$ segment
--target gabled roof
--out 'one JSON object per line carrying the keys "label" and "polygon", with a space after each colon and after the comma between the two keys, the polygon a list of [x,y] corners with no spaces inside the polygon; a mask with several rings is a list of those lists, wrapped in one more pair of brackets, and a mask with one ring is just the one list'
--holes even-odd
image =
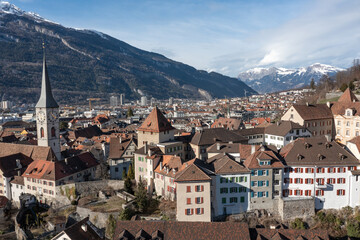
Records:
{"label": "gabled roof", "polygon": [[136,130],[140,131],[155,132],[157,133],[175,129],[171,126],[171,124],[165,117],[157,107],[155,107],[145,120],[143,124]]}
{"label": "gabled roof", "polygon": [[211,145],[215,143],[216,142],[229,142],[231,141],[235,143],[243,142],[247,142],[247,139],[229,130],[222,128],[212,128],[210,129],[205,129],[200,132],[197,132],[194,136],[191,141],[191,144],[198,145]]}
{"label": "gabled roof", "polygon": [[347,88],[338,100],[337,102],[358,102],[358,99],[357,98],[350,89],[351,88]]}
{"label": "gabled roof", "polygon": [[294,108],[302,118],[303,120],[307,120],[326,119],[332,119],[333,117],[332,113],[329,107],[325,104],[318,104],[298,105],[297,104],[293,105]]}
{"label": "gabled roof", "polygon": [[236,162],[231,156],[225,153],[221,153],[209,159],[208,158],[207,163],[212,165],[213,169],[213,171],[217,174],[224,174],[243,173],[248,173],[250,172],[245,166],[240,163]]}
{"label": "gabled roof", "polygon": [[53,96],[51,88],[50,81],[48,75],[47,67],[46,63],[45,54],[44,52],[43,61],[42,81],[41,93],[40,98],[37,104],[36,103],[36,108],[57,108],[59,107]]}
{"label": "gabled roof", "polygon": [[114,137],[116,138],[110,138],[109,151],[109,159],[117,159],[122,157],[122,156],[129,146],[133,141],[133,139],[131,138],[125,139],[121,139],[121,144],[120,142],[120,138]]}
{"label": "gabled roof", "polygon": [[104,238],[100,236],[99,231],[89,220],[88,216],[87,218],[86,218],[71,226],[63,231],[68,236],[69,236],[71,240],[85,239],[90,240],[100,240],[104,239]]}
{"label": "gabled roof", "polygon": [[124,232],[126,231],[130,234],[125,235],[131,239],[136,239],[135,237],[140,230],[144,231],[149,235],[153,235],[154,231],[159,231],[163,237],[163,239],[180,240],[186,239],[207,240],[211,239],[214,240],[226,239],[243,240],[249,240],[250,236],[247,224],[238,222],[188,222],[166,221],[118,221],[116,224],[113,240],[119,240],[121,236],[125,236]]}
{"label": "gabled roof", "polygon": [[[240,154],[240,158],[243,159],[245,159],[250,155],[253,147],[255,151],[256,150],[260,148],[260,145],[253,145],[237,143],[214,143],[214,144],[207,148],[207,152],[210,153],[230,153],[228,154],[234,153],[232,154],[238,153]],[[218,147],[219,145],[220,149],[218,151]]]}
{"label": "gabled roof", "polygon": [[308,229],[304,230],[292,229],[271,229],[261,228],[258,228],[254,229],[250,229],[251,235],[251,239],[271,240],[275,239],[280,240],[296,240],[301,239],[312,240],[317,239],[326,240],[330,239],[327,231],[322,229]]}
{"label": "gabled roof", "polygon": [[186,181],[209,181],[212,179],[199,167],[195,165],[194,163],[189,165],[175,176],[175,181],[179,182]]}
{"label": "gabled roof", "polygon": [[328,142],[325,137],[314,137],[310,138],[297,138],[294,142],[290,143],[281,149],[280,153],[283,157],[285,161],[287,166],[350,166],[354,166],[359,164],[359,162],[351,153],[346,150],[335,141]]}
{"label": "gabled roof", "polygon": [[[29,157],[28,157],[21,153],[16,153],[18,154],[15,154],[3,157],[0,157],[0,168],[3,173],[3,176],[8,177],[12,177],[17,175],[19,170],[21,174],[22,173],[23,173],[27,167],[33,160]],[[20,165],[18,167],[17,160],[19,160]]]}
{"label": "gabled roof", "polygon": [[[247,168],[251,169],[255,169],[262,168],[260,169],[277,168],[284,168],[284,166],[280,159],[274,151],[270,149],[265,146],[262,146],[262,147],[248,157],[244,162],[244,164]],[[271,160],[271,164],[269,165],[260,165],[258,162],[262,160]]]}
{"label": "gabled roof", "polygon": [[241,120],[232,118],[227,118],[221,117],[217,119],[216,119],[212,125],[211,124],[211,128],[225,128],[229,130],[237,130],[239,129],[241,124]]}
{"label": "gabled roof", "polygon": [[267,134],[279,136],[284,136],[292,130],[300,129],[304,129],[306,128],[302,126],[297,123],[290,121],[279,121],[275,124],[272,124],[265,128],[265,134]]}
{"label": "gabled roof", "polygon": [[235,132],[235,133],[240,135],[243,136],[247,136],[260,134],[264,134],[264,132],[265,128],[263,127],[254,127],[256,128],[241,129],[233,131]]}
{"label": "gabled roof", "polygon": [[38,146],[32,145],[16,144],[8,143],[1,143],[0,141],[0,157],[8,156],[13,154],[20,153],[35,160],[41,159],[42,160],[48,160],[50,161],[56,159],[55,155],[52,150],[51,147]]}
{"label": "gabled roof", "polygon": [[[162,168],[160,171],[160,164],[158,165],[154,171],[154,172],[169,176],[173,178],[175,177],[176,173],[182,169],[182,161],[180,157],[171,155],[163,155],[162,158]],[[175,173],[174,175],[174,171],[175,169]]]}
{"label": "gabled roof", "polygon": [[96,160],[91,153],[86,152],[79,155],[59,161],[56,161],[36,160],[30,164],[22,176],[25,177],[29,177],[39,179],[43,179],[55,181],[59,180],[65,177],[87,169],[98,166],[98,164]]}

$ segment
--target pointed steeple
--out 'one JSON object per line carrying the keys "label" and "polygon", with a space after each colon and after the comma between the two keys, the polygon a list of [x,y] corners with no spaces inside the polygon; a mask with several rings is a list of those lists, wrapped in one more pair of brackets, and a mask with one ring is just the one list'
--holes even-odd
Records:
{"label": "pointed steeple", "polygon": [[358,102],[358,100],[356,96],[354,94],[350,89],[349,87],[348,87],[341,96],[338,100],[338,102]]}
{"label": "pointed steeple", "polygon": [[43,46],[44,49],[43,54],[43,64],[42,79],[42,83],[40,99],[36,105],[37,108],[57,108],[59,107],[52,94],[51,87],[46,64],[45,51],[45,47]]}

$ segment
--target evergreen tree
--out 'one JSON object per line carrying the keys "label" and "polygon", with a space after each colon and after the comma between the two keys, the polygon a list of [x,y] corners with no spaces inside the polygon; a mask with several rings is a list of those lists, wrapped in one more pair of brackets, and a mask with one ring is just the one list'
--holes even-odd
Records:
{"label": "evergreen tree", "polygon": [[106,234],[108,238],[112,239],[115,231],[116,224],[116,220],[112,214],[110,214],[107,221]]}
{"label": "evergreen tree", "polygon": [[134,214],[133,210],[130,209],[130,208],[126,208],[120,213],[119,218],[119,220],[123,220],[122,221],[126,220],[130,220],[131,218]]}
{"label": "evergreen tree", "polygon": [[124,183],[124,187],[125,191],[131,194],[132,194],[134,193],[132,187],[132,182],[129,176],[127,176]]}
{"label": "evergreen tree", "polygon": [[340,88],[340,89],[343,93],[348,87],[349,86],[345,83],[343,83]]}
{"label": "evergreen tree", "polygon": [[310,87],[311,89],[315,89],[315,83],[314,78],[312,78],[310,83]]}
{"label": "evergreen tree", "polygon": [[131,179],[135,179],[134,168],[133,169],[133,164],[130,164],[130,166],[128,170],[127,176]]}
{"label": "evergreen tree", "polygon": [[135,201],[137,209],[141,212],[145,212],[148,206],[149,202],[147,191],[145,187],[145,186],[144,182],[143,182],[140,177],[139,182],[137,188],[135,192]]}
{"label": "evergreen tree", "polygon": [[127,117],[131,117],[134,116],[133,112],[131,107],[129,107],[127,113]]}
{"label": "evergreen tree", "polygon": [[349,84],[349,86],[347,87],[351,88],[349,89],[353,91],[355,88],[355,86],[352,80]]}
{"label": "evergreen tree", "polygon": [[123,169],[122,174],[122,179],[126,179],[127,177],[125,169]]}

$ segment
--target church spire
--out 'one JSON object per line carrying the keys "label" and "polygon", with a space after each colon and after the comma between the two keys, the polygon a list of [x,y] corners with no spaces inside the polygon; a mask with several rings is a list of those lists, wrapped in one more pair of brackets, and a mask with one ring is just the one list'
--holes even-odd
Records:
{"label": "church spire", "polygon": [[43,64],[42,79],[42,83],[40,99],[36,105],[36,107],[41,108],[57,108],[59,107],[52,94],[51,87],[46,64],[45,49],[44,42],[43,45]]}

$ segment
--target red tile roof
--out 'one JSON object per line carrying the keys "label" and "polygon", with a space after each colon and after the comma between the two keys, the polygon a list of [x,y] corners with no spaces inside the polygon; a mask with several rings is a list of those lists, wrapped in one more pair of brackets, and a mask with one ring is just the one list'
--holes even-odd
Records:
{"label": "red tile roof", "polygon": [[170,125],[172,124],[168,121],[157,107],[155,107],[145,120],[143,124],[137,129],[138,131],[157,132],[157,133],[175,129]]}

